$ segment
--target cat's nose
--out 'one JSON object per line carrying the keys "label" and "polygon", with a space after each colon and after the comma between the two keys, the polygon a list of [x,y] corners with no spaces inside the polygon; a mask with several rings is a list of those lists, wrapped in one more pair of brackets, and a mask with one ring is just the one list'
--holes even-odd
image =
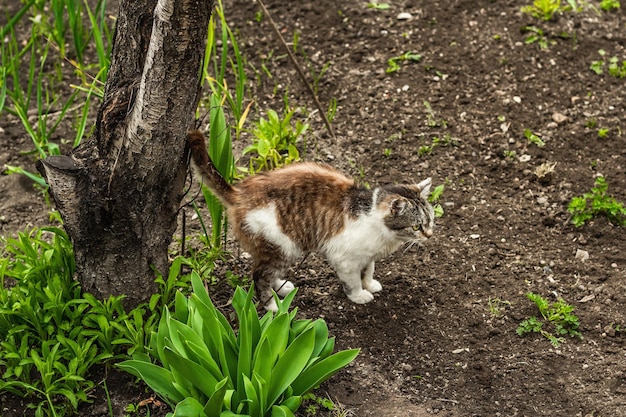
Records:
{"label": "cat's nose", "polygon": [[432,229],[426,229],[422,231],[423,235],[427,238],[429,238],[431,237],[433,233]]}

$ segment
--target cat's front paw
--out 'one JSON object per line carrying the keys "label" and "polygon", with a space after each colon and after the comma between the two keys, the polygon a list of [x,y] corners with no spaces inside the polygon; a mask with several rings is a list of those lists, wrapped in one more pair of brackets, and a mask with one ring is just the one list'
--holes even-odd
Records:
{"label": "cat's front paw", "polygon": [[355,291],[355,292],[351,294],[347,294],[348,298],[353,302],[359,304],[364,304],[369,302],[373,300],[374,298],[373,294],[370,292],[366,290],[361,290],[359,291]]}
{"label": "cat's front paw", "polygon": [[295,287],[293,283],[289,281],[283,280],[279,280],[274,283],[274,288],[277,293],[280,297],[284,297],[290,293],[291,291],[295,289]]}
{"label": "cat's front paw", "polygon": [[382,290],[382,286],[379,281],[375,280],[372,279],[371,281],[367,282],[363,282],[363,286],[365,289],[371,293],[374,293],[378,292]]}

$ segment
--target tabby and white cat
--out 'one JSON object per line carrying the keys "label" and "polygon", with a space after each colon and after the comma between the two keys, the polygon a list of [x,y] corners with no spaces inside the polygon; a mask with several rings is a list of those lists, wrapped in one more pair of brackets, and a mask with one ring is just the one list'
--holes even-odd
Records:
{"label": "tabby and white cat", "polygon": [[356,185],[354,181],[327,165],[315,163],[299,163],[248,177],[233,185],[226,182],[208,156],[204,135],[197,130],[188,133],[188,143],[193,168],[202,181],[226,207],[229,223],[244,250],[250,253],[253,259],[252,274],[256,287],[257,295],[268,311],[278,309],[271,292],[273,288],[282,297],[294,288],[293,283],[283,280],[288,268],[297,260],[307,253],[315,251],[324,255],[335,270],[349,300],[361,304],[374,300],[373,294],[383,289],[381,284],[373,278],[375,261],[392,253],[404,244],[418,243],[432,236],[434,223],[434,211],[427,199],[431,185],[431,178],[414,185],[387,185],[372,190]]}

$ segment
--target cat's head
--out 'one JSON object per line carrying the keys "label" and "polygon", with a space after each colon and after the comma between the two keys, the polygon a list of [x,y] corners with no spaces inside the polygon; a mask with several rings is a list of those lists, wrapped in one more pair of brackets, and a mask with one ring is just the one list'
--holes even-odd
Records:
{"label": "cat's head", "polygon": [[428,197],[431,187],[431,177],[417,184],[407,185],[393,185],[382,187],[379,192],[379,206],[385,213],[384,221],[386,226],[401,240],[408,242],[418,242],[423,241],[431,237],[433,233],[435,214],[432,206],[428,201]]}

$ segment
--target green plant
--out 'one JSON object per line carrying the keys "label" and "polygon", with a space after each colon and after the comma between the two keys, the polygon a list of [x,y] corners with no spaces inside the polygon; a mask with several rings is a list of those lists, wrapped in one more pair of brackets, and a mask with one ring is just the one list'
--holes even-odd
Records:
{"label": "green plant", "polygon": [[436,203],[433,207],[435,215],[435,217],[442,217],[444,213],[443,207],[439,204],[437,202],[441,196],[445,188],[445,184],[440,184],[433,189],[429,195],[428,200],[432,203]]}
{"label": "green plant", "polygon": [[[448,122],[443,119],[438,119],[435,117],[435,113],[430,103],[426,99],[423,103],[426,110],[427,116],[427,125],[432,128],[437,127],[447,128]],[[442,144],[447,145],[453,142],[448,134],[443,140],[436,138],[433,139],[433,145]]]}
{"label": "green plant", "polygon": [[607,138],[610,131],[610,129],[606,128],[601,128],[599,129],[598,130],[598,136],[600,139],[604,139]]}
{"label": "green plant", "polygon": [[[232,182],[235,174],[235,164],[232,147],[231,130],[226,121],[223,107],[219,97],[214,92],[210,97],[209,120],[210,118],[208,137],[208,152],[211,159],[217,169],[227,182]],[[212,225],[210,238],[197,206],[194,206],[200,220],[206,239],[205,243],[209,244],[210,248],[220,248],[222,243],[222,237],[225,241],[226,235],[226,219],[223,206],[217,197],[212,194],[206,186],[202,186],[202,192],[210,214]]]}
{"label": "green plant", "polygon": [[73,278],[75,267],[71,242],[65,232],[57,228],[41,228],[6,239],[0,262],[0,394],[7,392],[29,399],[28,408],[35,408],[35,415],[59,416],[74,412],[80,404],[89,400],[88,393],[95,385],[90,376],[94,366],[104,364],[112,359],[127,358],[129,354],[145,352],[149,336],[157,324],[163,307],[172,303],[177,290],[188,285],[188,276],[179,276],[182,258],[175,259],[167,279],[157,278],[160,290],[151,300],[149,305],[142,305],[126,313],[122,305],[122,297],[111,297],[102,301],[87,293],[82,293],[80,286]]}
{"label": "green plant", "polygon": [[515,159],[516,155],[516,151],[514,150],[504,150],[503,153],[504,157],[508,160],[512,161]]}
{"label": "green plant", "polygon": [[534,26],[527,26],[522,28],[522,31],[528,33],[525,39],[525,44],[530,44],[537,43],[541,49],[547,49],[551,45],[557,43],[553,40],[551,40],[545,35],[543,30]]}
{"label": "green plant", "polygon": [[330,411],[335,410],[336,406],[332,399],[320,397],[311,392],[302,396],[303,404],[305,406],[305,410],[306,416],[316,416],[319,412],[320,408]]}
{"label": "green plant", "polygon": [[[83,0],[60,0],[34,1],[30,0],[0,30],[2,42],[0,46],[0,114],[4,111],[17,117],[35,147],[34,153],[39,158],[60,154],[59,141],[65,142],[68,138],[56,138],[56,131],[63,121],[70,119],[76,128],[73,145],[77,146],[85,135],[92,96],[102,96],[101,81],[105,79],[108,66],[109,48],[112,35],[107,25],[105,14],[106,1],[100,0],[93,11]],[[59,85],[67,81],[66,68],[70,68],[82,82],[78,86],[72,85],[71,95],[59,93]],[[24,174],[42,188],[47,186],[39,174],[30,172],[20,167],[10,166],[7,172]],[[84,52],[93,42],[99,59],[96,65],[85,63]],[[19,41],[15,33],[29,31],[30,35],[25,42]],[[98,74],[87,82],[86,69],[95,69]],[[69,66],[62,65],[62,61],[70,62]],[[26,19],[29,12],[33,15],[30,19]],[[73,59],[69,58],[71,46]]]}
{"label": "green plant", "polygon": [[504,310],[505,310],[511,306],[511,302],[504,300],[499,299],[501,298],[493,298],[489,297],[488,302],[488,306],[491,317],[497,319],[501,318],[504,314]]}
{"label": "green plant", "polygon": [[558,347],[564,340],[563,336],[568,335],[572,337],[578,337],[582,340],[582,334],[578,331],[579,325],[579,318],[573,314],[574,307],[568,304],[562,299],[558,299],[555,303],[551,303],[547,300],[539,295],[529,292],[526,295],[529,300],[535,303],[543,319],[554,326],[554,333],[548,331],[543,328],[544,322],[540,321],[535,315],[521,322],[516,331],[520,337],[528,333],[538,333],[547,338],[554,347]]}
{"label": "green plant", "polygon": [[537,135],[533,133],[530,129],[525,129],[524,131],[524,135],[530,143],[534,144],[539,147],[541,147],[545,146],[545,142]]}
{"label": "green plant", "polygon": [[[212,93],[211,97],[220,97],[222,103],[227,102],[235,120],[235,137],[239,137],[240,132],[244,125],[252,102],[244,107],[245,90],[247,82],[247,77],[245,71],[246,64],[243,56],[240,51],[238,42],[226,19],[222,1],[218,0],[215,11],[210,20],[205,51],[203,70],[203,79],[208,83]],[[226,76],[229,72],[234,78],[234,94],[230,90]],[[218,43],[218,22],[221,29],[221,37]],[[209,102],[209,110],[213,109],[214,102],[211,98]],[[209,68],[212,63],[213,74],[209,73]],[[227,70],[230,62],[230,71]]]}
{"label": "green plant", "polygon": [[269,119],[261,118],[253,131],[255,138],[253,143],[244,149],[243,154],[254,153],[258,156],[250,158],[249,172],[253,173],[264,169],[268,170],[276,168],[290,163],[299,160],[299,152],[296,146],[297,139],[308,130],[309,125],[296,120],[295,129],[290,122],[295,113],[295,109],[287,109],[282,121],[274,110],[268,110],[267,115]]}
{"label": "green plant", "polygon": [[[626,60],[621,61],[615,56],[608,58],[608,70],[610,75],[619,78],[626,78]],[[599,75],[603,74],[607,59],[605,50],[599,49],[598,54],[603,58],[599,60],[593,61],[591,62],[590,69]]]}
{"label": "green plant", "polygon": [[532,16],[532,17],[546,21],[551,20],[554,16],[554,14],[564,9],[561,6],[561,0],[534,0],[532,5],[528,5],[521,7],[521,11]]}
{"label": "green plant", "polygon": [[621,226],[626,226],[626,209],[623,204],[617,201],[612,197],[607,195],[608,185],[604,177],[600,176],[596,178],[594,185],[590,191],[580,196],[573,197],[568,206],[568,210],[572,216],[571,221],[576,227],[582,226],[587,221],[598,215],[603,215],[607,217],[611,223]]}
{"label": "green plant", "polygon": [[238,333],[234,331],[224,315],[215,308],[196,273],[192,273],[193,292],[189,299],[177,292],[174,313],[165,310],[158,327],[150,341],[150,355],[136,354],[132,360],[121,362],[118,366],[143,380],[168,403],[175,408],[174,415],[215,416],[292,416],[302,403],[302,396],[351,362],[358,355],[358,350],[350,350],[333,353],[335,338],[328,338],[328,328],[323,320],[295,320],[297,310],[287,311],[296,291],[281,300],[276,315],[268,311],[261,319],[252,300],[252,291],[247,293],[238,287],[235,292],[232,303],[238,320]]}
{"label": "green plant", "polygon": [[626,60],[622,60],[620,65],[619,59],[616,57],[610,57],[609,60],[609,74],[617,78],[626,78]]}
{"label": "green plant", "polygon": [[619,0],[601,0],[600,4],[600,8],[605,11],[609,12],[610,11],[620,9],[621,5]]}
{"label": "green plant", "polygon": [[[99,348],[97,338],[85,332],[85,320],[92,315],[87,300],[81,299],[79,285],[72,280],[74,264],[70,241],[62,230],[54,228],[36,230],[27,235],[23,233],[16,239],[7,239],[5,249],[7,257],[0,258],[0,371],[0,392],[8,392],[33,398],[37,416],[46,413],[54,416],[62,415],[87,400],[87,392],[95,384],[86,378],[89,368],[113,356],[113,352],[108,352]],[[47,242],[43,237],[44,232],[52,233],[51,242]],[[7,287],[5,278],[11,278],[16,283],[12,286]]]}
{"label": "green plant", "polygon": [[410,51],[402,54],[398,56],[392,57],[387,60],[387,64],[386,73],[393,73],[398,71],[401,69],[400,62],[418,62],[422,60],[422,55]]}
{"label": "green plant", "polygon": [[379,10],[386,10],[390,8],[390,5],[387,3],[383,3],[371,2],[367,4],[368,9],[369,8]]}

